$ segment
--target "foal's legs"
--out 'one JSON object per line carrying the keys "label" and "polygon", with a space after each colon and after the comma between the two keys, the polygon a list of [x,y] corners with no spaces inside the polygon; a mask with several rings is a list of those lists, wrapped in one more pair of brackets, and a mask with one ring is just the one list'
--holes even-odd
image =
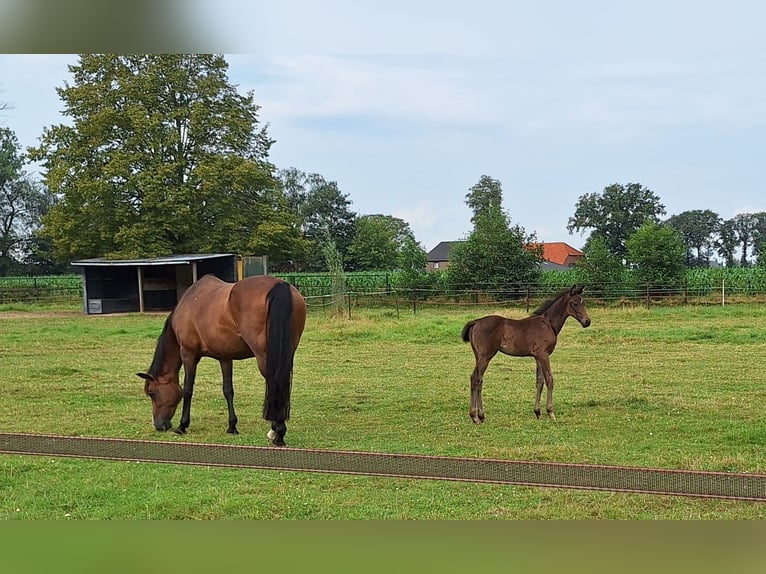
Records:
{"label": "foal's legs", "polygon": [[228,426],[227,433],[234,434],[238,434],[237,425],[238,420],[235,411],[233,401],[234,397],[233,380],[233,360],[220,360],[220,364],[223,382],[223,394],[226,400],[228,411]]}
{"label": "foal's legs", "polygon": [[554,420],[556,419],[554,411],[553,396],[554,382],[550,366],[549,356],[540,356],[535,358],[537,363],[536,382],[536,398],[534,411],[537,418],[540,419],[540,404],[543,385],[547,386],[547,398],[546,409],[550,418]]}
{"label": "foal's legs", "polygon": [[184,434],[190,423],[190,412],[197,366],[200,357],[190,355],[182,350],[181,355],[184,371],[183,402],[181,419],[178,428],[174,431],[178,434]]}
{"label": "foal's legs", "polygon": [[545,383],[545,378],[540,365],[539,361],[536,361],[536,396],[534,410],[535,415],[539,419],[541,415],[540,405],[541,399],[542,390]]}
{"label": "foal's legs", "polygon": [[483,376],[487,368],[490,361],[496,353],[488,355],[482,355],[474,349],[474,353],[476,357],[476,364],[474,369],[470,378],[471,384],[470,416],[475,424],[482,424],[485,420],[485,413],[482,396]]}

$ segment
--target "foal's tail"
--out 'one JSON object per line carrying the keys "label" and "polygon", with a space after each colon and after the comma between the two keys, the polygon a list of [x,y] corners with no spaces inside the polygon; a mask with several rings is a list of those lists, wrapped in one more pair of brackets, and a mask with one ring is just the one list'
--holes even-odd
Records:
{"label": "foal's tail", "polygon": [[268,305],[267,334],[267,359],[266,390],[263,408],[263,416],[264,420],[279,422],[289,419],[291,386],[294,355],[292,345],[291,321],[292,317],[292,296],[290,283],[281,281],[272,287],[267,296]]}
{"label": "foal's tail", "polygon": [[462,330],[461,337],[463,342],[469,342],[470,333],[477,320],[472,320],[465,324]]}

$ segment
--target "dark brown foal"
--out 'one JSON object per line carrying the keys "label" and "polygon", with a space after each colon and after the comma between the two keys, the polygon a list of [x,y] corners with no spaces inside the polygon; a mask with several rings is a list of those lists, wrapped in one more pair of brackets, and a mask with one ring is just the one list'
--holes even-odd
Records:
{"label": "dark brown foal", "polygon": [[470,343],[476,359],[476,364],[470,379],[471,383],[470,417],[476,425],[485,421],[485,411],[482,398],[483,376],[492,358],[499,352],[513,356],[533,356],[536,361],[536,397],[534,409],[535,415],[540,419],[540,405],[543,386],[547,386],[547,414],[555,420],[553,397],[554,381],[550,365],[550,356],[554,351],[559,333],[568,317],[573,317],[584,327],[588,327],[591,322],[582,296],[583,286],[573,286],[542,304],[531,316],[517,320],[495,315],[488,316],[468,322],[462,330],[462,340]]}

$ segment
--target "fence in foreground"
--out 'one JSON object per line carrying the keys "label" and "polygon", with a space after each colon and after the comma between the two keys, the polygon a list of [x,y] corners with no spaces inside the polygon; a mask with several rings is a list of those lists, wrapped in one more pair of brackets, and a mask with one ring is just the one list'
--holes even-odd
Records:
{"label": "fence in foreground", "polygon": [[432,479],[454,481],[667,495],[766,502],[766,475],[754,474],[657,469],[586,464],[558,463],[365,452],[152,441],[143,440],[9,433],[0,433],[0,453],[162,463],[288,471],[359,475],[413,479]]}

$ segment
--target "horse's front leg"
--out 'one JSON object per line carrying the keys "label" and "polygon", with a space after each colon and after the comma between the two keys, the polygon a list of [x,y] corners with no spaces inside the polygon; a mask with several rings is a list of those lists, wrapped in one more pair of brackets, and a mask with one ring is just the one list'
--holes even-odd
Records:
{"label": "horse's front leg", "polygon": [[234,397],[233,380],[233,361],[229,360],[221,360],[220,364],[223,382],[223,394],[227,404],[228,412],[228,424],[227,433],[234,434],[239,434],[237,427],[238,420],[235,411],[233,401]]}
{"label": "horse's front leg", "polygon": [[184,357],[182,351],[182,360],[184,368],[183,403],[181,418],[178,428],[174,431],[178,434],[185,434],[190,422],[190,413],[197,365],[200,358],[194,357]]}

